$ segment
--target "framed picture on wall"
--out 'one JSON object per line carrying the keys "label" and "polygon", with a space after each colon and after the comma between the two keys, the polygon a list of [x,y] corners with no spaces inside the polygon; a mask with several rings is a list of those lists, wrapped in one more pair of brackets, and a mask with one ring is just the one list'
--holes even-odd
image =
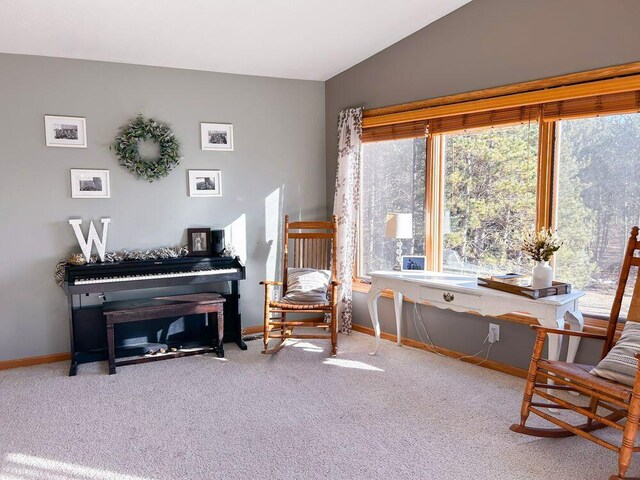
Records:
{"label": "framed picture on wall", "polygon": [[71,181],[71,188],[72,198],[110,198],[110,191],[109,170],[79,169],[71,169],[70,173]]}
{"label": "framed picture on wall", "polygon": [[211,256],[211,230],[208,228],[190,228],[187,233],[188,239],[188,244],[189,256]]}
{"label": "framed picture on wall", "polygon": [[44,115],[45,127],[45,136],[46,146],[51,147],[60,147],[87,148],[86,119],[82,117],[72,117]]}
{"label": "framed picture on wall", "polygon": [[202,150],[227,151],[234,151],[233,136],[233,124],[207,123],[201,123],[201,146]]}
{"label": "framed picture on wall", "polygon": [[426,257],[424,256],[406,255],[408,256],[402,256],[401,269],[403,271],[426,271]]}
{"label": "framed picture on wall", "polygon": [[215,197],[222,196],[221,179],[221,170],[188,170],[189,180],[189,197]]}

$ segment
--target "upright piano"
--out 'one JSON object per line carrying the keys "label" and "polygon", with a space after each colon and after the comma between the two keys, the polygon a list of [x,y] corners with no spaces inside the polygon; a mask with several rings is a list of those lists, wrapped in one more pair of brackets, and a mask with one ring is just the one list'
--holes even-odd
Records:
{"label": "upright piano", "polygon": [[[223,293],[226,299],[224,307],[224,342],[235,341],[243,351],[247,348],[242,339],[241,317],[239,311],[239,296],[238,281],[246,278],[245,268],[238,257],[183,257],[167,259],[85,264],[80,266],[69,265],[65,266],[65,277],[63,287],[68,299],[72,356],[69,376],[76,375],[78,364],[107,359],[106,340],[101,306],[97,304],[82,308],[82,296],[90,294],[106,294],[110,292],[168,287],[191,286],[203,286],[200,284],[227,282],[230,286],[228,293]],[[170,322],[154,326],[159,329],[160,340],[151,343],[168,344],[167,337],[171,337]],[[131,343],[130,354],[144,353],[147,343]],[[181,343],[186,332],[179,332],[174,335],[173,342]],[[188,345],[194,342],[194,338],[184,338],[184,343]],[[140,331],[133,334],[143,337],[149,332]],[[75,306],[73,299],[75,294],[79,296]]]}

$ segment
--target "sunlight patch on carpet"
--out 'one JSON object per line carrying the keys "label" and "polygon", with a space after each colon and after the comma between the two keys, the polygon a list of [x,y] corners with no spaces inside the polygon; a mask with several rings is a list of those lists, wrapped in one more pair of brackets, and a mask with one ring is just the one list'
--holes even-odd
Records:
{"label": "sunlight patch on carpet", "polygon": [[294,347],[301,348],[305,351],[310,352],[323,352],[324,349],[316,345],[306,342],[301,342],[289,339],[285,341],[285,345],[289,345]]}
{"label": "sunlight patch on carpet", "polygon": [[30,478],[45,478],[53,480],[81,480],[85,479],[108,480],[154,480],[149,477],[142,477],[114,472],[108,470],[93,468],[75,464],[57,461],[19,453],[10,453],[5,456],[6,462],[0,471],[0,480],[8,480]]}
{"label": "sunlight patch on carpet", "polygon": [[359,361],[342,359],[338,358],[329,358],[324,361],[323,364],[346,368],[357,369],[372,371],[384,372],[384,370],[374,366]]}

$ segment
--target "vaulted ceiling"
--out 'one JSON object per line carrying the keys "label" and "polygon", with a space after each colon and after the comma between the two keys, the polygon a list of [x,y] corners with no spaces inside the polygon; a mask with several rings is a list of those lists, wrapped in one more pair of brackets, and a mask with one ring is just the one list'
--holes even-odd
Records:
{"label": "vaulted ceiling", "polygon": [[465,4],[471,0],[291,0],[1,0],[0,5],[0,52],[95,60],[298,79],[326,80],[402,39]]}

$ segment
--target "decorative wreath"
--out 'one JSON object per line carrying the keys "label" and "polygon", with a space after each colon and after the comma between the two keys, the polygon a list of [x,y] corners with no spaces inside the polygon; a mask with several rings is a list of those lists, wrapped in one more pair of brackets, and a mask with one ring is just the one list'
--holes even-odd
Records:
{"label": "decorative wreath", "polygon": [[[170,171],[178,165],[181,159],[178,141],[169,127],[152,119],[145,119],[140,113],[128,126],[123,129],[112,147],[119,159],[120,164],[147,181],[152,182],[168,175]],[[144,161],[139,154],[139,140],[151,140],[158,143],[160,148],[159,158],[155,161]]]}

